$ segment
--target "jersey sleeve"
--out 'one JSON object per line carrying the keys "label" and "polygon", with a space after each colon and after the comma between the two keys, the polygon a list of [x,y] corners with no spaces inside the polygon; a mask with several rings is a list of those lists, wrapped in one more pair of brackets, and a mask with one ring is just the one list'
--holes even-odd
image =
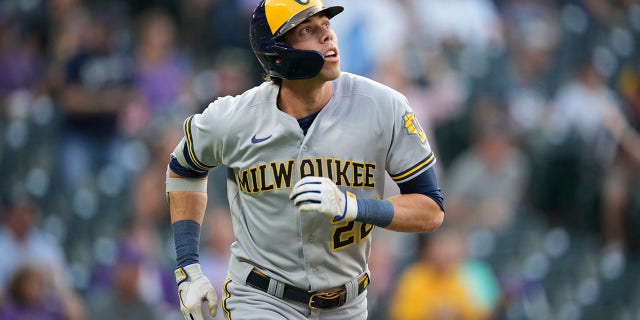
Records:
{"label": "jersey sleeve", "polygon": [[183,124],[183,130],[184,136],[173,151],[170,166],[173,171],[184,176],[203,176],[210,170],[222,164],[222,160],[221,152],[223,144],[224,134],[224,114],[220,112],[218,102],[216,101],[208,106],[201,114],[197,114],[187,117]]}
{"label": "jersey sleeve", "polygon": [[392,109],[393,125],[393,139],[387,157],[387,171],[394,182],[401,183],[408,181],[419,175],[434,165],[436,161],[435,155],[432,151],[426,134],[404,96],[400,95],[395,101]]}

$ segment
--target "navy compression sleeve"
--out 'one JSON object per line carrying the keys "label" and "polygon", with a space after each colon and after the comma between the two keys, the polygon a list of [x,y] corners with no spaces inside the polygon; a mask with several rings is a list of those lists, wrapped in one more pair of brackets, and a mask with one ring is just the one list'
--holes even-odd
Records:
{"label": "navy compression sleeve", "polygon": [[181,220],[173,223],[172,227],[176,252],[176,257],[177,265],[180,267],[199,262],[199,250],[200,226],[196,221],[190,220]]}
{"label": "navy compression sleeve", "polygon": [[441,208],[444,212],[444,199],[442,195],[440,187],[439,187],[434,167],[433,166],[419,175],[408,181],[400,184],[398,184],[401,194],[417,193],[425,195],[429,197],[435,201]]}

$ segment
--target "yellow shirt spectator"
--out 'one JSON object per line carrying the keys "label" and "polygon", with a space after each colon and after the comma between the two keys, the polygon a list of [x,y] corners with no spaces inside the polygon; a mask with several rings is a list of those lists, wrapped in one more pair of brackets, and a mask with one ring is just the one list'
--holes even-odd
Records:
{"label": "yellow shirt spectator", "polygon": [[472,264],[467,264],[464,246],[464,242],[459,234],[452,230],[441,230],[430,235],[423,250],[422,258],[406,269],[401,276],[390,309],[392,320],[466,320],[487,319],[491,311],[479,298],[473,282],[469,277],[469,267],[473,268]]}

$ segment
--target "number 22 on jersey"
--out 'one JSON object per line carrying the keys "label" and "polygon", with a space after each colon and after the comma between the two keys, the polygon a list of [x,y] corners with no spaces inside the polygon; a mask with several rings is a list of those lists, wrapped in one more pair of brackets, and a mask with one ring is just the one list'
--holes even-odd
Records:
{"label": "number 22 on jersey", "polygon": [[332,234],[332,251],[337,251],[343,249],[361,241],[365,239],[370,233],[373,230],[374,226],[369,224],[364,223],[355,221],[348,222],[331,222],[336,225]]}

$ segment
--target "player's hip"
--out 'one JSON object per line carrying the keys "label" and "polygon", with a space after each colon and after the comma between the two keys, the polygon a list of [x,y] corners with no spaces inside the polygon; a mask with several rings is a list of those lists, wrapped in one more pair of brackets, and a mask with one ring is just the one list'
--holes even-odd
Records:
{"label": "player's hip", "polygon": [[280,319],[284,320],[309,319],[335,320],[358,319],[367,319],[367,306],[366,289],[362,291],[351,299],[337,306],[317,304],[318,299],[312,298],[306,302],[294,301],[290,298],[279,297],[254,286],[242,284],[227,278],[224,287],[224,295],[222,301],[222,308],[228,319],[266,319],[271,320]]}
{"label": "player's hip", "polygon": [[316,249],[313,253],[305,257],[290,257],[271,252],[265,254],[265,250],[259,249],[251,245],[240,245],[236,242],[231,248],[231,257],[229,263],[229,272],[233,280],[243,284],[253,269],[257,268],[268,276],[280,281],[299,288],[313,288],[314,291],[337,287],[356,279],[368,270],[367,259],[370,246],[367,241],[366,248],[360,250],[354,245],[340,252],[329,253]]}

